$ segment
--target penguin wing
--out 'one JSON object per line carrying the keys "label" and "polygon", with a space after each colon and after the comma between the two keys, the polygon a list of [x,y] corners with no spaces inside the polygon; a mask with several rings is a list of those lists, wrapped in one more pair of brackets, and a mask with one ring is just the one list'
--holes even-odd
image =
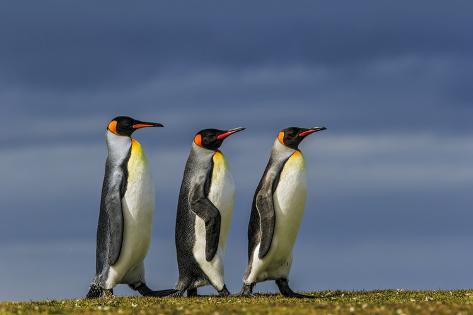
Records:
{"label": "penguin wing", "polygon": [[271,189],[270,191],[261,191],[256,195],[255,205],[259,215],[260,222],[259,226],[260,230],[260,246],[258,255],[260,259],[264,258],[268,252],[271,246],[274,231],[275,223],[275,214],[273,196]]}
{"label": "penguin wing", "polygon": [[[269,251],[271,246],[275,227],[276,216],[275,212],[273,195],[277,187],[281,172],[287,159],[278,162],[270,160],[266,168],[254,199],[253,208],[256,209],[259,218],[260,244],[258,256],[261,259],[265,257]],[[249,242],[255,244],[256,244],[255,240]]]}
{"label": "penguin wing", "polygon": [[102,197],[99,221],[99,226],[97,236],[100,245],[98,246],[97,255],[103,255],[100,260],[107,263],[108,265],[112,265],[116,263],[120,255],[123,237],[123,225],[122,200],[126,190],[126,170],[122,167],[113,168],[107,165],[102,192]]}
{"label": "penguin wing", "polygon": [[208,189],[211,180],[209,175],[212,171],[211,167],[206,177],[201,176],[193,186],[190,192],[190,209],[205,222],[206,236],[206,260],[211,261],[214,257],[217,251],[218,247],[220,233],[221,219],[220,212],[211,201],[207,198],[206,189]]}

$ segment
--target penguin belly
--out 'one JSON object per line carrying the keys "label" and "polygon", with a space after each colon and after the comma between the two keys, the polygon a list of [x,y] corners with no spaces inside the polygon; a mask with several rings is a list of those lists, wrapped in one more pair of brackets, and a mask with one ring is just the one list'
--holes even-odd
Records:
{"label": "penguin belly", "polygon": [[146,156],[138,141],[133,139],[131,153],[128,163],[128,175],[126,192],[122,200],[122,207],[124,223],[124,228],[121,252],[118,260],[109,270],[107,282],[107,287],[111,288],[119,283],[129,283],[144,282],[141,266],[147,253],[150,244],[154,206],[154,191],[150,173]]}
{"label": "penguin belly", "polygon": [[261,260],[258,256],[260,244],[256,246],[252,256],[252,264],[250,273],[245,281],[247,283],[252,283],[266,280],[286,278],[287,279],[292,262],[292,250],[297,236],[304,211],[307,193],[307,182],[304,158],[300,151],[296,151],[287,161],[281,172],[278,185],[273,195],[275,214],[276,216],[274,232],[270,249],[265,257]]}
{"label": "penguin belly", "polygon": [[[195,225],[195,242],[193,248],[193,254],[197,262],[202,270],[208,278],[211,284],[221,291],[224,286],[224,256],[225,246],[234,206],[234,200],[235,186],[233,178],[228,168],[228,165],[222,153],[218,150],[213,157],[214,163],[208,197],[210,201],[214,204],[219,211],[221,216],[221,224],[218,249],[214,257],[211,261],[207,261],[205,253],[206,243],[206,237],[205,222],[200,217],[196,216]],[[207,283],[198,283],[198,285],[204,285]]]}

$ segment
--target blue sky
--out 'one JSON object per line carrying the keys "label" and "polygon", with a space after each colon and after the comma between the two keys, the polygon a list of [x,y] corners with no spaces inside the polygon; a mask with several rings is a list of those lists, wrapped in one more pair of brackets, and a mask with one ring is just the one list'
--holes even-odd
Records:
{"label": "blue sky", "polygon": [[[354,1],[239,1],[235,3],[205,0],[197,2],[157,1],[57,1],[0,2],[0,99],[3,131],[0,135],[0,194],[2,218],[0,222],[0,300],[79,297],[85,294],[95,268],[95,233],[106,150],[104,140],[105,126],[110,118],[121,114],[165,124],[165,129],[140,131],[135,134],[147,151],[158,191],[152,244],[146,262],[148,283],[154,288],[171,288],[177,280],[173,230],[180,181],[194,132],[204,128],[248,127],[245,131],[227,140],[222,147],[231,165],[237,186],[237,201],[227,247],[226,264],[227,285],[231,291],[239,291],[246,262],[246,230],[252,197],[278,130],[290,126],[327,125],[328,131],[311,136],[301,146],[309,167],[309,198],[296,249],[291,279],[294,289],[461,288],[472,287],[473,155],[473,46],[471,1],[430,2]],[[258,285],[257,290],[276,290],[273,284]],[[127,288],[120,288],[118,294],[132,294]]]}

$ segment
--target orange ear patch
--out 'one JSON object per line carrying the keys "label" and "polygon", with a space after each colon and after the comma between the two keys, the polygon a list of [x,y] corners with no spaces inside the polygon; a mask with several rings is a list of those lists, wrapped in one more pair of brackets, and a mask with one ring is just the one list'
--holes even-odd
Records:
{"label": "orange ear patch", "polygon": [[197,134],[194,138],[194,143],[200,146],[202,145],[202,138],[201,134]]}
{"label": "orange ear patch", "polygon": [[117,134],[117,130],[116,129],[117,125],[117,121],[116,120],[112,120],[108,125],[108,130],[115,134]]}
{"label": "orange ear patch", "polygon": [[281,144],[284,144],[284,131],[280,131],[278,135],[278,139]]}

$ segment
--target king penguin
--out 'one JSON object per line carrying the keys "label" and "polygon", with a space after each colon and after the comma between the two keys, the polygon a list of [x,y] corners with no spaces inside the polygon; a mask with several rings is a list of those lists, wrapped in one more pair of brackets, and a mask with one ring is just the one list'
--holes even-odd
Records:
{"label": "king penguin", "polygon": [[307,190],[306,173],[304,157],[298,147],[301,141],[309,134],[326,129],[325,127],[303,128],[291,127],[280,131],[274,142],[270,158],[265,170],[254,195],[248,230],[248,264],[243,280],[243,287],[240,294],[244,296],[251,296],[255,283],[274,279],[280,291],[284,296],[301,298],[311,297],[294,292],[288,285],[288,276],[292,262],[292,250],[297,236],[305,205]]}
{"label": "king penguin", "polygon": [[160,123],[142,122],[126,116],[120,116],[111,120],[107,126],[106,137],[108,152],[103,183],[97,232],[96,265],[96,274],[86,298],[96,298],[108,295],[113,295],[113,288],[118,284],[127,284],[142,295],[149,296],[164,296],[174,292],[175,290],[152,291],[145,283],[145,272],[143,262],[150,244],[152,219],[154,210],[154,189],[149,170],[147,159],[142,147],[136,139],[131,138],[132,133],[138,129],[148,127],[162,127]]}
{"label": "king penguin", "polygon": [[230,294],[225,285],[223,259],[226,240],[234,205],[234,182],[224,155],[218,150],[225,138],[245,128],[237,128],[228,130],[206,129],[199,132],[195,135],[190,153],[186,164],[178,201],[175,236],[176,244],[179,278],[174,296],[182,296],[187,290],[187,296],[197,296],[197,288],[208,284],[212,285],[222,297]]}

